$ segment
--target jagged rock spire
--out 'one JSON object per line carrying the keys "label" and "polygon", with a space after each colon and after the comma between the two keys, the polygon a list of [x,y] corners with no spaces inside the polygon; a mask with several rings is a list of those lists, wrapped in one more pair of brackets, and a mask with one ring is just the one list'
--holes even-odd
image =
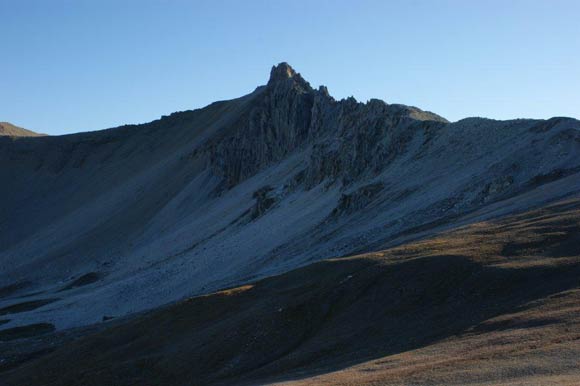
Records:
{"label": "jagged rock spire", "polygon": [[308,91],[312,91],[310,84],[286,62],[282,62],[277,65],[273,66],[270,73],[270,77],[268,82],[268,86],[271,86],[281,84],[292,84],[299,85],[303,89]]}
{"label": "jagged rock spire", "polygon": [[273,66],[271,70],[270,75],[269,83],[275,81],[288,79],[293,77],[296,75],[296,71],[286,62],[282,62],[277,65]]}

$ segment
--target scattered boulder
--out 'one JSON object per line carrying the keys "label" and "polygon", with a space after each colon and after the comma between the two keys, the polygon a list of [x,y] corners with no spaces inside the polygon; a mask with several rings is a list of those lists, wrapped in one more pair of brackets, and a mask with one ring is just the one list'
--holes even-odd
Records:
{"label": "scattered boulder", "polygon": [[265,186],[254,192],[253,196],[256,200],[256,202],[252,208],[250,215],[252,220],[256,219],[261,216],[276,202],[275,198],[270,195],[273,190],[272,186]]}
{"label": "scattered boulder", "polygon": [[369,205],[378,193],[384,189],[384,184],[380,182],[363,186],[350,194],[342,194],[337,206],[332,212],[332,216],[338,216],[352,213],[361,209]]}

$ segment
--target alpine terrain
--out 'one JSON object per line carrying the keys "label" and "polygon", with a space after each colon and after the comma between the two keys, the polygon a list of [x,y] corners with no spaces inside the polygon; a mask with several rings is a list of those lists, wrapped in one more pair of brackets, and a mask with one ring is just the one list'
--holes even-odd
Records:
{"label": "alpine terrain", "polygon": [[149,123],[61,136],[43,136],[3,122],[0,128],[0,385],[50,385],[367,384],[580,385],[580,121],[570,118],[495,120],[474,117],[454,122],[419,108],[376,100],[334,99],[325,87],[314,88],[286,62],[273,67],[267,84],[240,98],[214,103],[201,109],[174,113]]}

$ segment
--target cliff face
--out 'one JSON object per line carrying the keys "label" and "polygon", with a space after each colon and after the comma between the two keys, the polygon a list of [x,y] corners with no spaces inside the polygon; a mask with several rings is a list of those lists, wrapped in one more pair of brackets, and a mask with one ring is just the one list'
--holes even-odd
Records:
{"label": "cliff face", "polygon": [[496,121],[477,117],[451,123],[437,115],[412,107],[373,100],[363,104],[352,98],[336,101],[325,87],[314,88],[286,63],[273,67],[267,84],[240,98],[214,103],[202,109],[176,113],[147,124],[57,137],[0,138],[0,270],[6,274],[0,277],[1,308],[21,303],[24,296],[34,294],[25,301],[52,299],[40,308],[12,314],[4,328],[39,322],[52,324],[58,329],[99,322],[105,317],[121,316],[194,295],[280,273],[317,260],[373,250],[467,224],[531,208],[580,192],[580,122],[570,119]]}
{"label": "cliff face", "polygon": [[311,135],[312,110],[316,93],[303,78],[285,63],[272,68],[270,79],[267,85],[256,90],[256,96],[248,110],[228,128],[227,132],[213,139],[202,151],[209,161],[215,174],[224,178],[225,187],[231,187],[254,174],[266,165],[279,161],[305,144]]}

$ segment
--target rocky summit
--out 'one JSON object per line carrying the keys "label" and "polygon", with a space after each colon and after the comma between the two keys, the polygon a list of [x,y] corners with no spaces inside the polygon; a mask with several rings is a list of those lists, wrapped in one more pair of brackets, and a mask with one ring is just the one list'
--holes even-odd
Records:
{"label": "rocky summit", "polygon": [[[420,372],[421,356],[436,341],[454,365],[468,348],[489,331],[500,331],[523,321],[542,326],[541,315],[555,311],[551,296],[561,296],[562,308],[571,312],[579,305],[575,278],[580,262],[575,242],[580,194],[580,121],[569,118],[498,120],[469,118],[454,122],[419,108],[373,99],[363,104],[352,97],[336,101],[325,86],[313,87],[286,62],[273,67],[267,84],[240,98],[213,103],[201,109],[174,113],[149,123],[61,136],[35,136],[3,128],[0,144],[0,349],[6,353],[0,367],[14,384],[64,384],[83,378],[82,384],[185,384],[194,378],[206,383],[262,383],[306,379],[316,376],[321,385],[344,382],[336,370],[351,380],[363,374],[367,382],[405,383],[406,376],[382,365],[378,358],[409,361],[409,372]],[[569,335],[554,327],[549,336],[565,341],[579,332],[577,319],[569,319]],[[553,359],[563,374],[572,374],[571,360]],[[523,367],[550,362],[548,349]],[[421,314],[431,323],[432,335],[419,322]],[[468,333],[457,345],[442,340]],[[146,368],[153,372],[146,379],[134,374]],[[196,366],[177,366],[193,356]],[[58,342],[63,348],[55,351],[49,342]],[[449,373],[441,381],[460,379]]]}

